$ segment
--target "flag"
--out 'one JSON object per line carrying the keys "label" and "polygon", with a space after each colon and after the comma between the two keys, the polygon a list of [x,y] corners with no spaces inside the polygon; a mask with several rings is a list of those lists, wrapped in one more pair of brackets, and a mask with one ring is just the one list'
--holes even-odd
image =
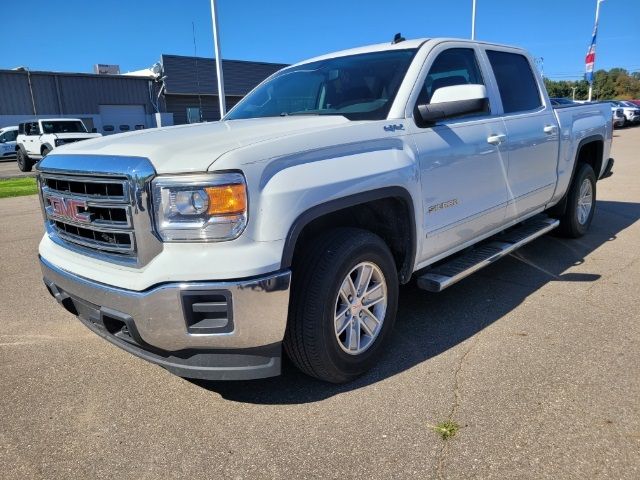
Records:
{"label": "flag", "polygon": [[590,84],[593,80],[593,72],[595,60],[596,47],[597,27],[597,23],[593,32],[592,40],[585,59],[585,77]]}
{"label": "flag", "polygon": [[596,42],[598,26],[599,16],[599,12],[600,4],[605,0],[597,0],[597,4],[595,22],[591,43],[588,50],[585,60],[585,79],[591,84],[593,80],[593,74],[595,61],[596,47]]}

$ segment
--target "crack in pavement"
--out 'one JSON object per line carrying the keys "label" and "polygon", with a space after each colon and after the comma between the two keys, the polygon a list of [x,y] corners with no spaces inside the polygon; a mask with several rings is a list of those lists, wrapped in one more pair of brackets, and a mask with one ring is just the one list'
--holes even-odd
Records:
{"label": "crack in pavement", "polygon": [[[460,376],[462,369],[466,362],[468,357],[478,343],[480,338],[486,330],[487,325],[485,324],[480,332],[472,338],[471,342],[468,348],[461,358],[454,373],[454,399],[450,413],[447,420],[453,422],[461,403],[461,386]],[[449,451],[449,446],[452,440],[445,439],[439,453],[436,468],[436,477],[439,479],[445,478],[442,475],[445,458]]]}

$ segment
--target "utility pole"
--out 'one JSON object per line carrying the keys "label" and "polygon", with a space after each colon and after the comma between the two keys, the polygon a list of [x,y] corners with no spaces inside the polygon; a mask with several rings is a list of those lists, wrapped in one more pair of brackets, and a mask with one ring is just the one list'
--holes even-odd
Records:
{"label": "utility pole", "polygon": [[38,117],[37,116],[37,112],[36,107],[33,90],[31,79],[31,75],[30,70],[28,67],[26,67],[28,82],[30,93],[32,104],[33,112],[34,116]]}
{"label": "utility pole", "polygon": [[600,5],[604,0],[597,0],[594,29],[591,44],[586,58],[586,62],[587,74],[589,82],[588,101],[591,102],[592,100],[593,86],[593,76],[595,68],[595,52],[597,32],[599,19]]}
{"label": "utility pole", "polygon": [[575,101],[575,94],[577,87],[573,86],[575,87],[571,87],[572,91],[572,101]]}
{"label": "utility pole", "polygon": [[475,30],[476,10],[476,0],[472,0],[472,17],[471,36],[471,40],[475,40]]}
{"label": "utility pole", "polygon": [[226,109],[223,74],[222,63],[222,59],[220,51],[217,14],[216,5],[216,0],[211,0],[211,11],[213,27],[214,47],[216,65],[217,81],[220,113],[221,119],[226,113]]}

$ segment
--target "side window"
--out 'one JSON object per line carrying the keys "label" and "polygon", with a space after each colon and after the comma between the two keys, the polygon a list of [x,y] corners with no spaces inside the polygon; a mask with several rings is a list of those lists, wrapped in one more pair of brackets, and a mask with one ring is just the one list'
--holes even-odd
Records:
{"label": "side window", "polygon": [[13,131],[9,131],[4,134],[5,141],[10,142],[15,141],[17,137],[18,132],[15,130],[11,130]]}
{"label": "side window", "polygon": [[487,54],[497,82],[500,95],[505,113],[509,113],[533,110],[540,107],[542,104],[537,84],[529,62],[525,56],[518,54],[491,50],[487,50]]}
{"label": "side window", "polygon": [[428,73],[418,99],[418,104],[422,104],[429,103],[435,91],[440,88],[450,86],[470,84],[476,84],[485,85],[476,59],[475,50],[468,48],[452,48],[442,52],[437,56]]}

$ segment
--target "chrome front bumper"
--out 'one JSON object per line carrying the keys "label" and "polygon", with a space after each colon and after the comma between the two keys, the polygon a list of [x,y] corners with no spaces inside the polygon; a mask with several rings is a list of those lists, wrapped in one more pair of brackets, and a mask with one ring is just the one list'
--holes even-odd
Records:
{"label": "chrome front bumper", "polygon": [[231,281],[165,283],[141,292],[122,289],[102,284],[73,274],[55,266],[41,257],[40,261],[45,285],[58,302],[75,315],[94,332],[131,353],[146,359],[184,377],[211,379],[246,379],[272,376],[280,374],[281,343],[285,332],[289,301],[290,271],[282,271],[255,278]]}

